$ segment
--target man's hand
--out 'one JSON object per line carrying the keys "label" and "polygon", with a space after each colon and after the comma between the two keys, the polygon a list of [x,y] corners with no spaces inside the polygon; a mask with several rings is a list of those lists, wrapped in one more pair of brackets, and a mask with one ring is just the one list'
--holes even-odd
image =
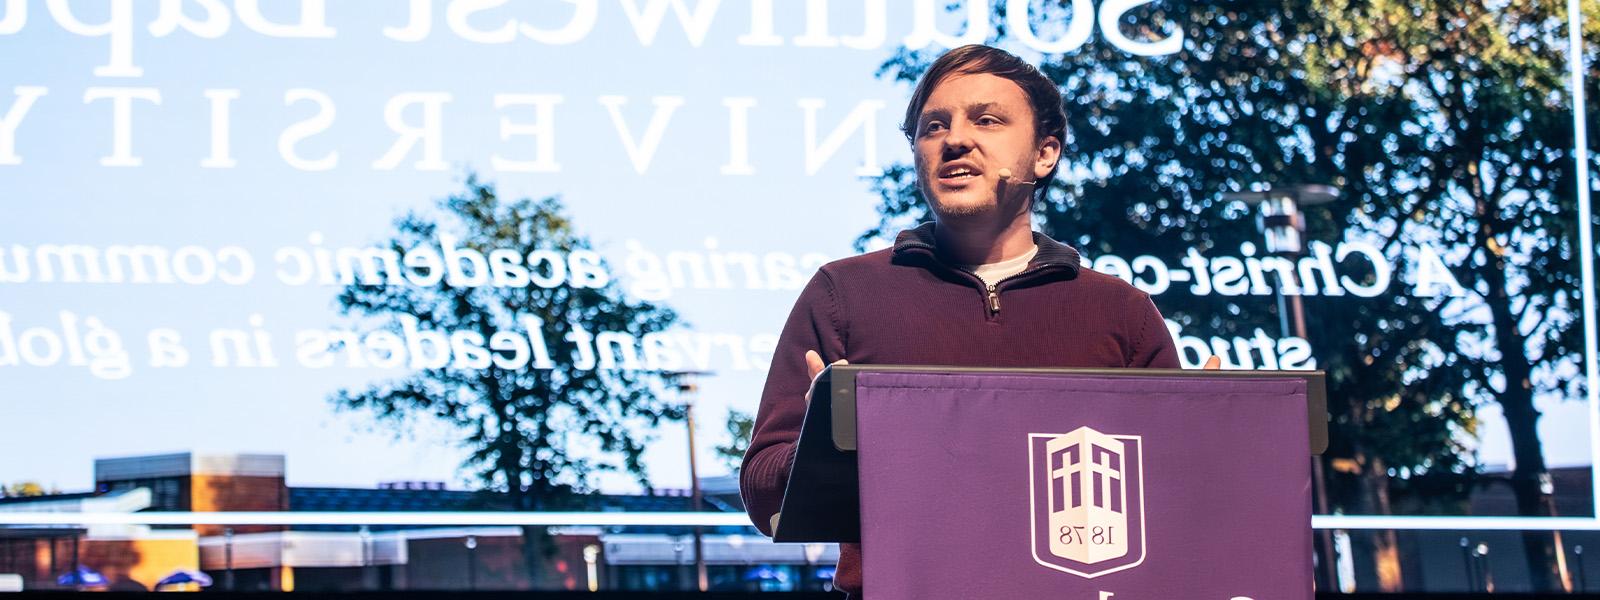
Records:
{"label": "man's hand", "polygon": [[1219,356],[1213,355],[1205,362],[1202,368],[1206,370],[1220,370],[1221,361]]}
{"label": "man's hand", "polygon": [[[826,367],[819,353],[813,350],[808,350],[805,355],[807,366],[808,374],[811,384],[807,389],[805,399],[809,405],[811,391],[818,377]],[[831,364],[834,365],[845,365],[849,363],[845,360],[841,359]]]}

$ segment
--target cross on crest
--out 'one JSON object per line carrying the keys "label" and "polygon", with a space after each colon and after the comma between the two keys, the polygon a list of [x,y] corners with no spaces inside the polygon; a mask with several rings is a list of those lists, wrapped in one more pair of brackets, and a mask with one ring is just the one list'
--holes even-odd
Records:
{"label": "cross on crest", "polygon": [[1066,434],[1029,434],[1033,535],[1033,552],[1036,562],[1050,568],[1089,577],[1131,568],[1144,561],[1144,544],[1141,464],[1139,460],[1142,440],[1139,436],[1108,435],[1085,426]]}

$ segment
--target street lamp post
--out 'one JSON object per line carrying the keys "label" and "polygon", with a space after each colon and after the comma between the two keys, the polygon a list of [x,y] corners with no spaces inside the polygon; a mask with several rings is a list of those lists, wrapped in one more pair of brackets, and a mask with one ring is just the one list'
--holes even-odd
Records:
{"label": "street lamp post", "polygon": [[801,578],[798,588],[803,590],[807,584],[811,583],[817,579],[817,565],[822,555],[826,550],[826,545],[819,543],[804,544],[803,551],[807,566],[806,571]]}
{"label": "street lamp post", "polygon": [[[674,568],[675,578],[684,579],[684,562],[683,558],[684,544],[675,538],[673,545],[674,559]],[[677,586],[681,588],[687,584],[680,582]]]}
{"label": "street lamp post", "polygon": [[[1339,196],[1338,189],[1325,185],[1292,185],[1279,190],[1228,193],[1223,195],[1224,200],[1238,200],[1257,206],[1259,210],[1257,225],[1264,238],[1266,253],[1292,261],[1306,255],[1304,240],[1305,222],[1301,207],[1323,204],[1336,200]],[[1307,336],[1301,294],[1288,295],[1278,289],[1280,324],[1283,330],[1305,340]],[[1290,281],[1298,291],[1300,287],[1297,268],[1287,269]],[[1288,311],[1282,310],[1286,295],[1290,306]]]}
{"label": "street lamp post", "polygon": [[600,554],[600,546],[592,544],[584,547],[582,553],[586,568],[586,579],[588,591],[595,592],[599,590],[599,579],[598,562]]}
{"label": "street lamp post", "polygon": [[234,530],[230,526],[224,529],[224,560],[225,564],[224,583],[224,590],[233,591],[235,584],[233,566],[233,546]]}
{"label": "street lamp post", "polygon": [[362,583],[362,588],[369,590],[373,588],[373,578],[370,566],[372,561],[371,552],[371,536],[370,527],[366,525],[361,525],[358,530],[358,535],[361,548],[361,556],[360,563],[362,571],[361,577]]}
{"label": "street lamp post", "polygon": [[[698,478],[695,437],[695,423],[693,413],[695,394],[698,390],[696,377],[712,374],[705,371],[676,371],[666,373],[684,404],[689,460],[689,473],[691,485],[691,506],[694,513],[703,511],[703,497]],[[709,587],[707,568],[704,558],[703,535],[703,526],[695,525],[693,529],[693,554],[696,577],[697,591],[706,592]]]}
{"label": "street lamp post", "polygon": [[1588,588],[1586,582],[1586,571],[1584,566],[1583,553],[1583,547],[1580,543],[1573,548],[1573,553],[1577,562],[1578,580],[1578,592],[1586,592]]}
{"label": "street lamp post", "polygon": [[478,545],[477,538],[473,535],[468,535],[465,540],[464,545],[467,551],[467,565],[468,585],[469,591],[476,591],[476,570],[477,566],[476,561],[475,551]]}
{"label": "street lamp post", "polygon": [[1480,583],[1482,591],[1489,593],[1493,593],[1495,588],[1490,570],[1489,555],[1489,546],[1484,542],[1479,542],[1474,549],[1474,556],[1480,564],[1479,569]]}
{"label": "street lamp post", "polygon": [[[1307,253],[1304,241],[1305,221],[1301,207],[1329,203],[1339,198],[1339,191],[1330,185],[1299,184],[1265,191],[1224,193],[1222,199],[1241,201],[1258,207],[1257,229],[1263,234],[1266,253],[1293,261]],[[1308,341],[1301,294],[1285,295],[1280,287],[1274,289],[1278,304],[1280,331]],[[1331,530],[1322,530],[1318,536],[1322,559],[1320,564],[1324,587],[1319,589],[1336,590],[1338,580],[1336,554]],[[1313,456],[1312,465],[1314,498],[1318,514],[1329,514],[1322,459]],[[1297,291],[1301,287],[1298,278],[1298,269],[1290,268],[1287,272]]]}

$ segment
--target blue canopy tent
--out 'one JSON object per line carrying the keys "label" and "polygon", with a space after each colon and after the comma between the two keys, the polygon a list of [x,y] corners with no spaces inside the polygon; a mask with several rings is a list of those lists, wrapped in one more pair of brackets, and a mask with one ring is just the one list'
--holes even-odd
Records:
{"label": "blue canopy tent", "polygon": [[198,570],[179,569],[159,580],[155,586],[156,591],[168,586],[173,586],[179,589],[186,589],[190,585],[201,587],[209,587],[214,582],[210,576]]}
{"label": "blue canopy tent", "polygon": [[56,582],[58,586],[80,588],[98,587],[107,585],[107,580],[103,575],[83,565],[78,565],[72,570],[57,577]]}

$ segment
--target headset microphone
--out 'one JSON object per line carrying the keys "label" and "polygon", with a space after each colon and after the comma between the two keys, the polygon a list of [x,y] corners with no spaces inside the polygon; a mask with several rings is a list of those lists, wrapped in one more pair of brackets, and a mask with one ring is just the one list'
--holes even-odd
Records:
{"label": "headset microphone", "polygon": [[1001,179],[1011,183],[1030,185],[1037,183],[1037,180],[1031,181],[1013,180],[1011,169],[1002,168],[997,173]]}
{"label": "headset microphone", "polygon": [[1011,169],[1001,168],[997,173],[1000,179],[998,192],[998,196],[1002,198],[1009,196],[1007,186],[1014,185],[1034,186],[1038,180],[1030,181],[1026,181],[1013,179]]}

